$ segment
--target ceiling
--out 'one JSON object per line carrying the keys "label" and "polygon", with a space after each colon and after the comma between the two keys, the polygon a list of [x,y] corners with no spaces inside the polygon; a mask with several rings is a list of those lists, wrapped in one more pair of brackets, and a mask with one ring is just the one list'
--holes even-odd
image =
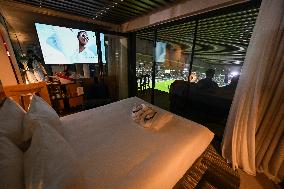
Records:
{"label": "ceiling", "polygon": [[[44,23],[74,28],[80,28],[92,30],[97,25],[89,24],[92,19],[102,21],[106,23],[113,23],[116,27],[120,24],[131,20],[143,15],[158,11],[179,2],[184,0],[98,0],[94,1],[90,0],[13,0],[20,6],[11,6],[9,3],[0,5],[7,21],[10,26],[10,35],[15,44],[19,44],[23,47],[29,48],[33,46],[37,40],[36,33],[34,26],[34,22]],[[195,50],[195,57],[207,63],[233,65],[242,65],[258,12],[258,8],[248,8],[232,12],[216,16],[215,14],[199,20],[196,45]],[[159,26],[158,35],[158,41],[163,41],[174,45],[179,44],[182,48],[184,53],[190,54],[191,52],[195,23],[191,18],[186,18],[164,24]],[[44,15],[40,12],[30,12],[30,8],[24,8],[23,4],[34,8],[41,7],[47,10],[51,9],[58,12],[69,15],[76,15],[90,20],[69,20],[68,16],[64,18],[60,18],[51,14]],[[150,40],[154,40],[154,29],[148,28],[145,30],[138,31],[137,36],[142,39]],[[105,29],[113,27],[112,25],[104,25]]]}
{"label": "ceiling", "polygon": [[[195,50],[195,58],[199,58],[204,62],[209,63],[229,65],[241,65],[243,64],[246,52],[251,36],[258,12],[258,8],[256,8],[235,12],[233,12],[222,15],[205,18],[199,20],[197,34]],[[162,26],[157,32],[157,40],[160,41],[172,44],[177,44],[182,47],[184,53],[191,53],[192,46],[195,27],[195,20],[169,26]],[[154,29],[147,29],[149,30],[139,31],[137,35],[140,39],[153,40],[154,38]]]}
{"label": "ceiling", "polygon": [[50,9],[64,12],[80,16],[85,17],[116,24],[121,24],[136,18],[144,15],[167,7],[175,3],[180,2],[184,0],[94,0],[96,1],[90,0],[16,0],[15,1],[27,4]]}

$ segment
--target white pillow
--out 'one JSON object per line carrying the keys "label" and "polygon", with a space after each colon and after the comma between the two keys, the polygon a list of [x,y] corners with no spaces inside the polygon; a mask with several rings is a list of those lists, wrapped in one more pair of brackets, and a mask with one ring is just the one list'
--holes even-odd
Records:
{"label": "white pillow", "polygon": [[61,135],[57,132],[51,127],[42,123],[35,128],[34,133],[32,138],[32,142],[30,147],[24,156],[24,169],[25,181],[26,189],[84,189],[85,187],[84,183],[85,183],[80,167],[75,154],[73,150]]}
{"label": "white pillow", "polygon": [[27,141],[31,139],[35,128],[36,127],[40,124],[45,123],[54,127],[59,133],[63,133],[61,131],[61,122],[59,117],[55,110],[46,102],[41,98],[39,96],[33,95],[29,109],[24,118],[23,125],[24,132],[23,133],[23,141]]}
{"label": "white pillow", "polygon": [[22,145],[22,129],[23,129],[22,125],[24,117],[26,112],[13,100],[7,97],[4,103],[0,109],[0,134],[5,136],[9,138],[15,145],[20,146]]}
{"label": "white pillow", "polygon": [[24,181],[23,162],[23,152],[6,137],[4,136],[0,136],[0,188],[3,189],[20,189],[24,188]]}

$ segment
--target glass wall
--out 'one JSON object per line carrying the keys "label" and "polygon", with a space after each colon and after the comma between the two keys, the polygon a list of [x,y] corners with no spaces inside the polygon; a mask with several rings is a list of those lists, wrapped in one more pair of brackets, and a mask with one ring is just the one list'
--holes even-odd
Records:
{"label": "glass wall", "polygon": [[231,78],[240,74],[242,65],[243,65],[247,47],[251,36],[258,10],[259,9],[251,9],[251,10],[236,12],[219,16],[206,18],[199,20],[196,45],[197,45],[197,49],[195,51],[193,70],[197,72],[198,77],[197,80],[205,78],[206,74],[205,75],[206,70],[211,68],[215,70],[215,74],[213,80],[221,87],[228,85],[231,81]]}
{"label": "glass wall", "polygon": [[[246,10],[241,10],[233,11],[229,13],[217,14],[219,16],[210,16],[202,15],[196,18],[180,20],[175,23],[164,24],[152,29],[137,32],[136,51],[136,75],[138,79],[138,94],[145,99],[150,102],[150,98],[154,99],[154,104],[164,109],[169,110],[175,113],[207,126],[217,134],[222,134],[230,108],[237,85],[239,76],[241,73],[247,49],[253,29],[258,12],[258,8],[249,8]],[[150,76],[150,84],[143,88],[139,78],[146,75]],[[151,75],[154,76],[155,83],[151,83],[152,80]],[[145,90],[153,87],[155,90]]]}
{"label": "glass wall", "polygon": [[[169,92],[169,86],[173,81],[178,80],[182,80],[187,81],[188,77],[191,54],[193,38],[194,26],[195,26],[194,22],[188,22],[182,24],[166,27],[158,30],[157,38],[156,53],[156,60],[157,64],[156,75],[156,85],[155,89],[166,92]],[[166,81],[167,85],[163,85],[164,81]]]}
{"label": "glass wall", "polygon": [[172,84],[176,81],[182,82],[183,81],[187,81],[188,79],[190,63],[193,40],[193,35],[195,23],[193,22],[187,22],[185,23],[177,24],[166,27],[163,27],[157,30],[157,39],[155,51],[156,68],[155,71],[155,92],[154,94],[155,104],[160,107],[166,109],[170,109],[169,92]]}
{"label": "glass wall", "polygon": [[258,11],[258,9],[252,9],[250,10],[234,12],[228,14],[200,19],[198,24],[195,53],[192,70],[193,85],[189,100],[189,109],[188,114],[190,118],[205,125],[214,123],[217,124],[225,125],[232,101],[237,85],[244,61],[246,52],[253,29]]}

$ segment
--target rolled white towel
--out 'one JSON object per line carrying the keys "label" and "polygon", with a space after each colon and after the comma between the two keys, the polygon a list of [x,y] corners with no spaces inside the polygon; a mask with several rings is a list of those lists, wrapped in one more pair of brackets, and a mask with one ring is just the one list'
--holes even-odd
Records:
{"label": "rolled white towel", "polygon": [[132,110],[132,116],[134,114],[135,115],[138,111],[142,110],[143,107],[142,104],[138,105],[135,104]]}
{"label": "rolled white towel", "polygon": [[133,117],[137,117],[137,115],[140,115],[142,110],[142,112],[144,112],[151,108],[152,107],[148,107],[148,106],[144,104],[139,104],[141,105],[136,105],[133,107],[131,116]]}
{"label": "rolled white towel", "polygon": [[141,104],[143,110],[145,111],[149,109],[151,109],[151,107],[147,105],[143,104]]}
{"label": "rolled white towel", "polygon": [[156,112],[153,108],[144,104],[139,104],[141,105],[135,105],[132,110],[131,116],[133,120],[139,124],[144,127],[145,126],[145,122],[153,117],[153,116]]}
{"label": "rolled white towel", "polygon": [[142,110],[143,106],[141,104],[139,105],[134,105],[134,106],[132,110],[131,116],[132,118],[135,122],[139,122],[141,114],[145,111]]}
{"label": "rolled white towel", "polygon": [[150,128],[157,131],[166,126],[169,124],[173,117],[173,114],[169,113],[165,113],[155,112],[151,114],[148,114],[148,119],[140,120],[139,124],[145,128]]}
{"label": "rolled white towel", "polygon": [[132,119],[135,120],[140,120],[141,116],[144,112],[142,109],[137,112],[135,113],[132,113]]}
{"label": "rolled white towel", "polygon": [[141,105],[135,105],[133,108],[131,116],[133,120],[141,126],[145,128],[150,128],[157,131],[166,126],[169,124],[173,117],[173,114],[167,112],[165,113],[158,112],[153,109],[153,108],[149,106],[144,104],[139,104]]}
{"label": "rolled white towel", "polygon": [[142,126],[146,128],[150,128],[151,127],[151,123],[152,119],[156,116],[157,112],[150,108],[148,109],[141,115],[139,124]]}
{"label": "rolled white towel", "polygon": [[173,114],[167,112],[165,113],[157,113],[157,115],[153,118],[151,128],[157,131],[166,126],[170,124],[170,123],[173,118]]}

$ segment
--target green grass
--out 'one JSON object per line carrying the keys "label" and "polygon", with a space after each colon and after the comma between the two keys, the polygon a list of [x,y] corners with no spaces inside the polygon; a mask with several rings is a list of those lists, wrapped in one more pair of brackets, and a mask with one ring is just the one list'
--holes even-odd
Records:
{"label": "green grass", "polygon": [[176,80],[166,80],[168,81],[156,82],[155,85],[155,89],[166,92],[167,92],[168,94],[169,90],[170,85]]}
{"label": "green grass", "polygon": [[[155,86],[155,90],[156,88],[157,90],[169,93],[169,89],[170,85],[176,80],[166,80],[168,81],[156,82]],[[152,86],[152,83],[149,83],[150,86]],[[138,85],[139,87],[139,84]]]}

